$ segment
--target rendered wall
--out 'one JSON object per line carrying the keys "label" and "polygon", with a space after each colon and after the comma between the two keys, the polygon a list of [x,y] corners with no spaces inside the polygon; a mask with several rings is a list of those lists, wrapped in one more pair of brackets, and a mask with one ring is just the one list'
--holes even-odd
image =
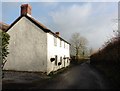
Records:
{"label": "rendered wall", "polygon": [[[65,57],[70,57],[69,44],[66,43],[66,47],[64,49],[64,41],[61,42],[62,45],[60,47],[60,40],[61,39],[57,38],[57,46],[54,45],[54,36],[52,34],[48,33],[47,34],[47,45],[48,43],[47,50],[48,48],[47,53],[48,53],[47,56],[48,54],[47,61],[47,73],[50,73],[51,71],[55,71],[59,69],[64,67],[69,66],[70,62],[70,60],[67,61],[67,59],[63,59],[65,55]],[[58,61],[57,59],[58,62],[56,63],[60,62],[60,57],[62,57],[62,64],[60,65],[55,65],[55,61],[51,62],[50,60],[51,58],[55,58],[55,55],[57,55],[57,57]]]}
{"label": "rendered wall", "polygon": [[9,31],[8,29],[9,36],[10,34],[10,39],[9,50],[10,54],[8,56],[8,61],[7,61],[5,66],[4,68],[5,70],[9,70],[26,71],[39,71],[46,72],[47,70],[47,62],[46,64],[47,56],[47,34],[39,28],[26,18],[24,17],[22,17]]}

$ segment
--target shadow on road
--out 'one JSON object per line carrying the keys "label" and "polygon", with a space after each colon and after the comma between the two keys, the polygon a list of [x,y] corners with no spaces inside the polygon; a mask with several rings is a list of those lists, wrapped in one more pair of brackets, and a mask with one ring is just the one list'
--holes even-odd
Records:
{"label": "shadow on road", "polygon": [[[44,76],[42,77],[38,74],[33,73],[29,74],[23,73],[25,74],[19,74],[19,76],[16,76],[11,79],[9,78],[8,80],[7,76],[3,79],[3,90],[6,89],[27,89],[25,90],[32,89],[110,89],[112,88],[109,82],[105,76],[95,68],[92,66],[87,62],[85,63],[83,63],[70,68],[67,70],[51,79],[49,76],[44,77]],[[9,74],[6,75],[11,76],[10,75],[10,72]],[[17,73],[13,75],[18,75]],[[13,74],[12,72],[11,74]],[[28,80],[25,80],[26,79]]]}

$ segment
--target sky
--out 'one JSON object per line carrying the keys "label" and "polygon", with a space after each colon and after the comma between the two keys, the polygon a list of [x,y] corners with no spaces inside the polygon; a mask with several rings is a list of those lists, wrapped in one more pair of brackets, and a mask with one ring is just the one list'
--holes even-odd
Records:
{"label": "sky", "polygon": [[80,33],[81,36],[85,37],[88,41],[88,47],[91,48],[98,50],[97,49],[101,48],[105,41],[106,41],[112,37],[114,36],[114,34],[113,30],[117,30],[117,24],[116,19],[118,19],[118,4],[117,0],[116,1],[111,0],[111,2],[106,1],[102,0],[94,0],[90,2],[90,0],[89,1],[89,3],[87,0],[81,1],[77,0],[69,0],[69,2],[61,2],[58,0],[40,0],[39,2],[36,0],[27,0],[24,2],[20,2],[20,0],[4,0],[4,2],[0,3],[1,8],[0,12],[2,12],[0,16],[2,22],[9,24],[9,25],[17,19],[20,15],[20,8],[21,4],[29,3],[32,7],[32,17],[33,17],[48,28],[54,32],[60,32],[60,36],[64,38],[65,40],[69,41],[71,37],[72,34],[76,32]]}

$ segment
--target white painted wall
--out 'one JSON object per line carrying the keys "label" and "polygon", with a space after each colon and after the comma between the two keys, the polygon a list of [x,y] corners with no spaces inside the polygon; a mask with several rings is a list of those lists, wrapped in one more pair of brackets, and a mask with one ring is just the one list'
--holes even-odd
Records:
{"label": "white painted wall", "polygon": [[[47,56],[47,73],[50,73],[51,71],[55,71],[63,67],[65,67],[69,65],[70,64],[70,60],[68,60],[68,63],[66,58],[64,61],[63,57],[66,56],[64,57],[69,57],[70,58],[69,46],[70,45],[65,42],[66,46],[64,49],[64,42],[62,39],[62,45],[60,48],[60,40],[61,39],[57,38],[57,46],[54,45],[54,38],[53,34],[47,33],[47,46],[48,44],[47,49],[48,49],[47,52],[48,53]],[[51,62],[50,59],[51,58],[55,58],[55,55],[59,56],[58,57],[58,62],[56,63],[60,62],[60,57],[62,57],[62,65],[58,66],[59,65],[55,65],[55,61]]]}
{"label": "white painted wall", "polygon": [[[67,63],[67,59],[63,60],[64,56],[70,58],[70,50],[69,52],[70,47],[69,44],[68,44],[62,40],[62,44],[60,47],[60,40],[57,36],[57,46],[54,45],[54,38],[53,34],[49,33],[45,33],[44,31],[39,28],[25,17],[22,17],[12,28],[8,30],[8,34],[10,35],[10,39],[9,50],[10,53],[7,58],[8,58],[8,60],[5,65],[4,68],[6,70],[26,71],[36,71],[47,72],[48,75],[51,71],[55,71],[63,67],[65,67],[69,65],[70,64],[70,60],[69,59]],[[51,58],[55,58],[55,55],[57,55],[58,61],[57,60],[57,65],[55,65],[55,61],[51,62],[50,59]],[[58,65],[58,62],[60,62],[60,57],[62,57],[62,63],[59,67]],[[65,48],[64,46],[64,42],[66,46]]]}
{"label": "white painted wall", "polygon": [[9,36],[10,34],[10,39],[9,50],[10,54],[8,56],[8,60],[5,65],[4,69],[6,70],[10,70],[25,71],[39,71],[46,72],[47,70],[47,62],[46,64],[47,56],[47,33],[46,33],[26,18],[24,17],[22,17],[9,31],[8,29]]}

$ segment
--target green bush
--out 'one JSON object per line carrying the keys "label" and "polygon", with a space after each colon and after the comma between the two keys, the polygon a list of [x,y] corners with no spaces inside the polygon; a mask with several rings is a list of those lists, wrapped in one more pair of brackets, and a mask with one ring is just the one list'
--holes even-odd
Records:
{"label": "green bush", "polygon": [[0,31],[0,52],[1,66],[2,70],[3,69],[5,62],[6,64],[7,59],[6,58],[9,53],[8,50],[8,46],[10,38],[9,34],[3,31]]}

